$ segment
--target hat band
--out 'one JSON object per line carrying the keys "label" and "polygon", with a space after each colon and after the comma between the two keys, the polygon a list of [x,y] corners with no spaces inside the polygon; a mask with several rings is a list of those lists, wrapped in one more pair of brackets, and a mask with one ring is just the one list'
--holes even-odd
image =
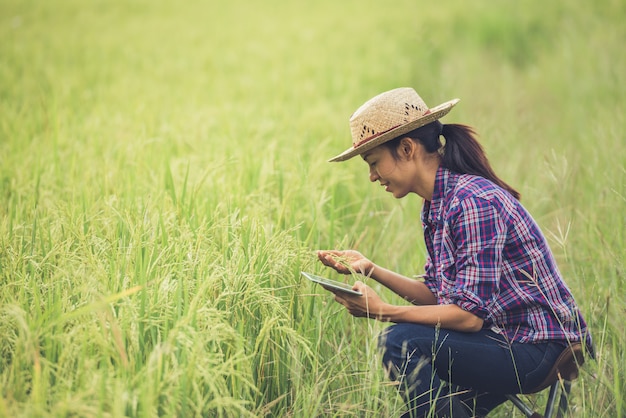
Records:
{"label": "hat band", "polygon": [[[353,144],[353,148],[356,148],[380,136],[401,126],[403,125],[401,124],[391,127],[391,128],[381,132],[377,133],[376,134],[363,139],[358,142]],[[431,113],[431,109],[426,109],[426,111],[419,117],[421,118]]]}
{"label": "hat band", "polygon": [[396,125],[387,130],[377,133],[374,135],[365,138],[354,144],[353,143],[353,148],[357,148],[362,145],[380,136],[397,128],[402,125]]}

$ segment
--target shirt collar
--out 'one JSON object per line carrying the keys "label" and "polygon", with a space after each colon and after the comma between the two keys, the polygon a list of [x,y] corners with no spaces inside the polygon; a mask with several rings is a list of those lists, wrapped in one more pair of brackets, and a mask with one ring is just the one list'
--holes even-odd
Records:
{"label": "shirt collar", "polygon": [[425,201],[424,208],[426,214],[426,218],[429,223],[434,223],[441,220],[441,212],[443,204],[449,188],[453,186],[454,181],[452,181],[453,176],[451,172],[446,168],[439,166],[436,173],[433,193],[431,201]]}

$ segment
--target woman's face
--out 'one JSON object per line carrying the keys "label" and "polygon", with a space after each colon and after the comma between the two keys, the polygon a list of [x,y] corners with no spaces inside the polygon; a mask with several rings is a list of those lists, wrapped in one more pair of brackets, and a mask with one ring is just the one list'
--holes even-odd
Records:
{"label": "woman's face", "polygon": [[413,186],[412,182],[414,178],[413,172],[414,168],[413,161],[401,159],[395,160],[388,148],[384,146],[378,146],[363,155],[363,159],[369,165],[369,177],[371,182],[378,182],[384,187],[386,191],[392,193],[395,198],[401,198],[413,191]]}

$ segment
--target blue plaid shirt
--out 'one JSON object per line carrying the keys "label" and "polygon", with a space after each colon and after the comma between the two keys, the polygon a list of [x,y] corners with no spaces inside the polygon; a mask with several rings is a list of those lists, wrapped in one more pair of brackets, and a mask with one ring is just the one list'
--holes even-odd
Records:
{"label": "blue plaid shirt", "polygon": [[432,201],[425,201],[422,211],[422,220],[428,256],[425,268],[425,283],[441,304],[454,304],[484,320],[484,327],[506,336],[509,340],[518,342],[579,341],[587,337],[587,326],[579,311],[572,295],[563,280],[545,238],[534,220],[519,202],[506,191],[480,176],[461,175],[440,167],[437,173]]}

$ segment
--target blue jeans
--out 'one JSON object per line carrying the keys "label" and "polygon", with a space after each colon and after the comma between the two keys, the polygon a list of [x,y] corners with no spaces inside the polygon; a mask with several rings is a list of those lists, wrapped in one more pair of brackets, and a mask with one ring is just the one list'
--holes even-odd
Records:
{"label": "blue jeans", "polygon": [[469,416],[483,416],[506,400],[504,394],[518,393],[532,389],[542,382],[566,344],[558,342],[536,343],[524,343],[508,342],[504,337],[489,330],[484,330],[474,333],[466,333],[407,323],[391,325],[378,337],[385,368],[391,379],[397,381],[408,406],[406,417],[441,416],[464,416],[457,412],[450,414],[452,403],[462,407]]}

